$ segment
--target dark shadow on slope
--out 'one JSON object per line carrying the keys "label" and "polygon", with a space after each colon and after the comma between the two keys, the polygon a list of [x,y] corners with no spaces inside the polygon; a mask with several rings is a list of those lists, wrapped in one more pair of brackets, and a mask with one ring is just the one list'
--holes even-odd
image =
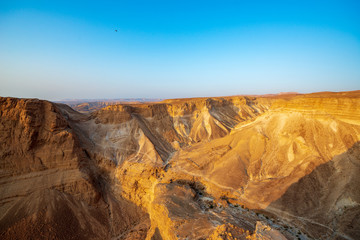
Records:
{"label": "dark shadow on slope", "polygon": [[[83,174],[83,179],[91,184],[87,185],[80,179],[71,185],[66,185],[62,186],[55,185],[39,190],[39,186],[34,185],[32,191],[22,196],[15,196],[19,199],[7,208],[0,220],[0,238],[9,239],[29,239],[33,238],[54,239],[87,239],[92,238],[107,239],[113,236],[123,235],[128,231],[141,222],[147,221],[150,217],[133,203],[120,197],[115,197],[111,189],[111,181],[108,172],[98,166],[95,158],[87,153],[86,149],[92,146],[86,139],[80,128],[77,127],[76,123],[88,120],[89,115],[82,114],[77,112],[66,105],[60,104],[53,104],[54,109],[60,118],[64,117],[64,123],[74,138],[69,139],[70,145],[66,145],[73,155],[72,161],[74,161],[73,168],[78,168]],[[55,155],[50,155],[44,161],[50,161]],[[52,167],[62,170],[63,166],[57,166]],[[28,161],[23,156],[19,161]],[[55,135],[57,132],[48,133]],[[35,139],[39,141],[43,139]]]}
{"label": "dark shadow on slope", "polygon": [[249,97],[245,97],[241,100],[245,100],[244,101],[241,108],[235,106],[233,102],[230,100],[223,98],[214,99],[210,98],[206,100],[207,106],[209,110],[210,115],[218,121],[228,130],[232,129],[241,122],[254,118],[259,115],[266,111],[257,103],[255,98],[251,99]]}
{"label": "dark shadow on slope", "polygon": [[35,191],[27,196],[18,200],[7,212],[0,222],[0,239],[78,239],[101,238],[105,239],[110,238],[110,234],[106,210],[92,206],[87,205],[87,203],[80,201],[68,194],[52,189],[46,189]]}
{"label": "dark shadow on slope", "polygon": [[244,120],[244,119],[239,118],[241,117],[235,112],[240,110],[229,101],[223,99],[215,100],[210,98],[206,101],[210,115],[223,124],[223,126],[227,128],[227,130],[231,130],[233,128],[240,122]]}
{"label": "dark shadow on slope", "polygon": [[151,130],[151,128],[147,122],[144,118],[137,114],[134,113],[130,115],[135,119],[136,119],[141,129],[149,140],[150,140],[163,161],[166,162],[166,161],[174,150],[170,144],[165,140],[164,141],[163,137],[154,131]]}
{"label": "dark shadow on slope", "polygon": [[160,232],[158,228],[156,228],[154,233],[152,237],[151,236],[151,240],[163,240],[163,238],[161,236]]}
{"label": "dark shadow on slope", "polygon": [[[112,181],[107,169],[99,166],[97,156],[89,151],[94,144],[76,124],[82,121],[88,121],[90,114],[83,114],[76,111],[65,105],[66,107],[62,113],[67,114],[69,125],[75,134],[74,135],[78,147],[82,149],[78,161],[78,166],[80,171],[87,175],[89,183],[92,185],[97,194],[94,200],[94,204],[100,209],[103,202],[105,206],[110,235],[111,237],[118,236],[125,236],[138,226],[140,223],[147,222],[149,218],[148,214],[144,212],[141,208],[137,206],[133,203],[119,196],[115,196],[112,190]],[[116,167],[112,161],[106,161],[107,167],[114,170]],[[143,231],[139,231],[138,235],[142,235],[147,233],[147,229],[140,229]],[[103,235],[101,239],[106,239]]]}
{"label": "dark shadow on slope", "polygon": [[284,194],[277,200],[271,203],[264,211],[278,216],[287,220],[300,228],[306,233],[315,238],[326,239],[360,239],[360,142],[356,142],[350,149],[344,153],[336,156],[330,161],[319,166],[309,174],[290,186]]}

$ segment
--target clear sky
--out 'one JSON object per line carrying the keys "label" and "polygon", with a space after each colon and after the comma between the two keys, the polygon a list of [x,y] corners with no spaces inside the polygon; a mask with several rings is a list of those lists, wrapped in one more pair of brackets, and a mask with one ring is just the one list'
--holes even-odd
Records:
{"label": "clear sky", "polygon": [[193,0],[139,1],[134,0],[124,1],[32,1],[0,0],[0,96],[31,97],[53,100],[91,98],[164,98],[274,93],[290,91],[304,92],[360,90],[360,1],[319,1],[315,0],[255,1],[197,1]]}

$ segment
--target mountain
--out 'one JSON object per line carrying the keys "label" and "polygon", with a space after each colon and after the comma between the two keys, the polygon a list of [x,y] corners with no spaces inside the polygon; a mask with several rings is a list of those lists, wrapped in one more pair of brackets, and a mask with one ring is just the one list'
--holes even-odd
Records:
{"label": "mountain", "polygon": [[0,237],[4,239],[240,239],[360,239],[360,91],[334,93],[326,92],[307,94],[290,93],[275,95],[180,99],[165,100],[160,102],[108,104],[99,110],[79,112],[64,104],[32,99],[0,98]]}
{"label": "mountain", "polygon": [[84,113],[96,111],[109,105],[120,104],[132,104],[148,102],[157,102],[161,100],[162,99],[157,99],[137,98],[125,98],[121,99],[69,99],[60,101],[56,101],[56,103],[63,103],[68,105],[74,109],[75,110]]}

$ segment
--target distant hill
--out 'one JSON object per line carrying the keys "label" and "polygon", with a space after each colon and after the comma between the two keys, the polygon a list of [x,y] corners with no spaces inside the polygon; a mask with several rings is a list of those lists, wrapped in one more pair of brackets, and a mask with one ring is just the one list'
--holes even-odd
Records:
{"label": "distant hill", "polygon": [[67,99],[59,101],[55,101],[58,103],[62,103],[66,104],[71,107],[75,110],[83,113],[88,112],[92,112],[100,109],[107,106],[117,104],[134,104],[150,102],[157,102],[162,100],[163,99],[158,99],[138,98],[124,98],[120,99]]}

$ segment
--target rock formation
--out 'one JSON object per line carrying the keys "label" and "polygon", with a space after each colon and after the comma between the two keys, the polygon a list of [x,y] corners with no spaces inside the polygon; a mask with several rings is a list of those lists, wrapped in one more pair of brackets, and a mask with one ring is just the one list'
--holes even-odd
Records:
{"label": "rock formation", "polygon": [[128,103],[108,105],[97,111],[81,113],[64,104],[31,99],[0,98],[0,237],[6,239],[207,239],[360,239],[360,91],[338,93],[290,94],[259,96],[239,96],[216,98],[176,99],[153,103]]}

